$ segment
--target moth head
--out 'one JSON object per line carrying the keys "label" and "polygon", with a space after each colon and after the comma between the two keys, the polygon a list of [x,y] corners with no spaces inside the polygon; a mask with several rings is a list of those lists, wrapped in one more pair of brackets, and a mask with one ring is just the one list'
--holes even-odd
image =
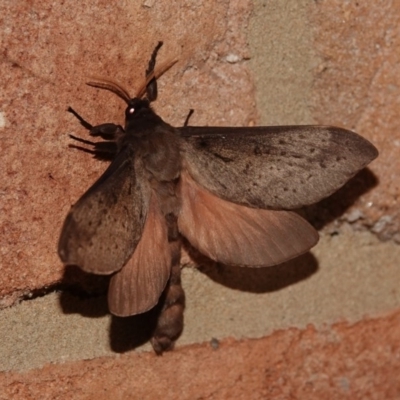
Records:
{"label": "moth head", "polygon": [[126,123],[128,124],[133,122],[138,116],[142,117],[153,113],[149,104],[157,98],[157,79],[176,63],[178,61],[176,60],[169,61],[162,64],[154,70],[155,60],[158,49],[162,46],[162,42],[159,43],[154,51],[145,75],[145,79],[133,98],[129,93],[120,83],[106,79],[100,78],[96,78],[86,83],[90,86],[111,91],[126,102],[127,106],[125,113]]}
{"label": "moth head", "polygon": [[125,118],[127,122],[131,121],[138,117],[138,116],[142,116],[148,112],[148,111],[152,112],[150,107],[150,103],[146,98],[142,99],[138,98],[132,98],[128,103],[128,105],[125,111]]}

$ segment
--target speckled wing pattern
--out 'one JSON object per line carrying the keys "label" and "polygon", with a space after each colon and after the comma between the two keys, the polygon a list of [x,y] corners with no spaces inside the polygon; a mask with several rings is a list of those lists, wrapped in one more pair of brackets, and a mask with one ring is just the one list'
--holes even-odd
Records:
{"label": "speckled wing pattern", "polygon": [[64,223],[58,246],[59,255],[64,264],[78,266],[87,272],[99,274],[110,274],[121,269],[133,253],[141,237],[149,200],[149,191],[146,187],[137,166],[130,146],[126,146],[119,153],[96,183],[87,191],[71,209]]}
{"label": "speckled wing pattern", "polygon": [[376,148],[369,142],[354,132],[336,127],[312,126],[279,126],[275,127],[229,128],[221,127],[183,127],[179,129],[183,139],[182,150],[184,165],[194,180],[215,195],[229,201],[254,207],[269,209],[294,209],[314,203],[330,195],[344,184],[378,155]]}

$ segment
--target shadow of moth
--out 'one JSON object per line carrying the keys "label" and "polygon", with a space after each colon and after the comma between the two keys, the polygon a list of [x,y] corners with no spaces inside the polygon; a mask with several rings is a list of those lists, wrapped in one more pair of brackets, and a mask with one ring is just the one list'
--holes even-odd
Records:
{"label": "shadow of moth", "polygon": [[332,194],[378,155],[376,148],[358,134],[341,128],[325,126],[232,127],[194,127],[186,125],[176,128],[163,121],[152,109],[150,103],[157,98],[157,78],[174,63],[168,63],[155,70],[156,57],[161,41],[152,54],[146,73],[146,81],[133,99],[121,85],[105,79],[87,83],[92,86],[112,91],[127,103],[124,127],[110,123],[92,126],[73,110],[69,108],[91,135],[106,140],[98,143],[72,137],[94,147],[90,152],[109,155],[112,162],[103,174],[71,209],[64,223],[59,241],[58,253],[64,265],[78,265],[84,271],[96,274],[112,274],[108,295],[109,310],[116,316],[130,316],[153,309],[164,292],[162,307],[151,342],[158,354],[173,347],[183,328],[184,293],[180,281],[180,253],[182,236],[205,256],[223,264],[250,267],[265,267],[280,264],[307,251],[318,242],[318,233],[309,223],[291,210],[314,203]]}

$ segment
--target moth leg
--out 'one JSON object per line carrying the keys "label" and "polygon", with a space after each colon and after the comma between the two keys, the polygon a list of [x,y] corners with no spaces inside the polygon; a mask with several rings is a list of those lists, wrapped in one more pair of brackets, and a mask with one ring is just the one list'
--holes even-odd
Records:
{"label": "moth leg", "polygon": [[94,142],[77,137],[73,135],[69,135],[70,138],[84,144],[89,145],[94,147],[93,149],[89,149],[85,147],[77,145],[71,144],[68,146],[94,155],[98,158],[106,160],[112,160],[117,152],[117,142]]}
{"label": "moth leg", "polygon": [[[69,137],[76,141],[93,147],[93,149],[89,149],[81,146],[75,145],[70,145],[70,147],[78,149],[88,153],[93,154],[99,158],[104,159],[108,159],[112,160],[117,152],[117,142],[94,142],[77,137],[73,135],[69,135]],[[117,134],[115,134],[116,128],[115,130],[116,125],[112,124],[105,124],[94,127],[82,117],[74,110],[69,106],[68,111],[70,112],[76,117],[85,128],[89,130],[91,135],[94,136],[93,132],[97,132],[97,129],[105,125],[114,125],[114,131],[110,140]],[[117,130],[119,133],[122,129]],[[99,135],[102,136],[104,139],[104,135]]]}
{"label": "moth leg", "polygon": [[93,125],[92,125],[88,122],[75,111],[72,107],[68,107],[67,111],[73,114],[80,122],[82,126],[86,129],[90,131],[93,127]]}
{"label": "moth leg", "polygon": [[[147,97],[150,102],[155,101],[157,97],[157,83],[156,78],[154,78],[147,84],[146,91]],[[146,78],[154,71],[156,60],[157,54],[160,48],[162,47],[163,43],[161,40],[154,49],[149,62],[148,67],[146,71]]]}
{"label": "moth leg", "polygon": [[[73,109],[70,107],[66,110],[73,114],[80,122],[82,126],[86,129],[90,131],[90,135],[94,137],[99,136],[105,140],[115,140],[125,132],[122,126],[111,123],[107,123],[94,126],[88,122],[82,117]],[[91,143],[86,143],[89,144]]]}
{"label": "moth leg", "polygon": [[188,114],[184,122],[184,126],[183,124],[184,127],[188,126],[189,121],[191,117],[194,112],[194,110],[192,109],[190,109]]}
{"label": "moth leg", "polygon": [[180,241],[175,242],[170,244],[172,252],[172,265],[170,277],[162,297],[163,304],[159,315],[156,327],[151,340],[151,343],[155,352],[160,355],[165,351],[171,350],[173,347],[175,342],[183,331],[183,314],[185,303],[185,295],[181,283],[180,252]]}
{"label": "moth leg", "polygon": [[156,60],[157,54],[160,48],[162,47],[163,43],[162,41],[159,41],[152,53],[150,60],[148,64],[148,67],[146,71],[146,77],[154,71]]}
{"label": "moth leg", "polygon": [[96,142],[94,142],[77,137],[71,134],[69,136],[70,138],[79,142],[85,144],[93,146],[97,145],[96,144]]}

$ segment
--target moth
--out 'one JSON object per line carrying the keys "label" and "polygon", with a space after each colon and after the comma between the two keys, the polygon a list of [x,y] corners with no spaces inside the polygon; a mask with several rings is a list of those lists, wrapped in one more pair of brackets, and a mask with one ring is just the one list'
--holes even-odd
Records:
{"label": "moth", "polygon": [[107,153],[112,159],[111,164],[70,210],[63,225],[58,247],[59,256],[65,265],[75,265],[89,273],[111,275],[108,294],[109,311],[116,316],[128,316],[146,312],[162,301],[161,310],[151,341],[156,354],[171,349],[182,331],[185,295],[181,286],[180,269],[180,254],[182,237],[205,256],[223,264],[248,267],[265,267],[277,265],[305,253],[318,242],[318,233],[309,223],[292,210],[317,202],[333,193],[378,155],[377,149],[368,141],[355,133],[341,128],[325,126],[232,127],[202,127],[188,126],[187,120],[182,127],[172,127],[153,111],[150,104],[157,98],[157,78],[174,63],[169,63],[155,69],[157,53],[162,45],[161,41],[152,53],[145,76],[145,82],[134,98],[118,83],[104,79],[87,82],[91,86],[112,91],[126,102],[125,127],[111,123],[92,126],[70,107],[70,112],[76,116],[92,137],[101,137],[104,141],[94,142],[72,137],[93,147],[90,151],[96,154]]}

